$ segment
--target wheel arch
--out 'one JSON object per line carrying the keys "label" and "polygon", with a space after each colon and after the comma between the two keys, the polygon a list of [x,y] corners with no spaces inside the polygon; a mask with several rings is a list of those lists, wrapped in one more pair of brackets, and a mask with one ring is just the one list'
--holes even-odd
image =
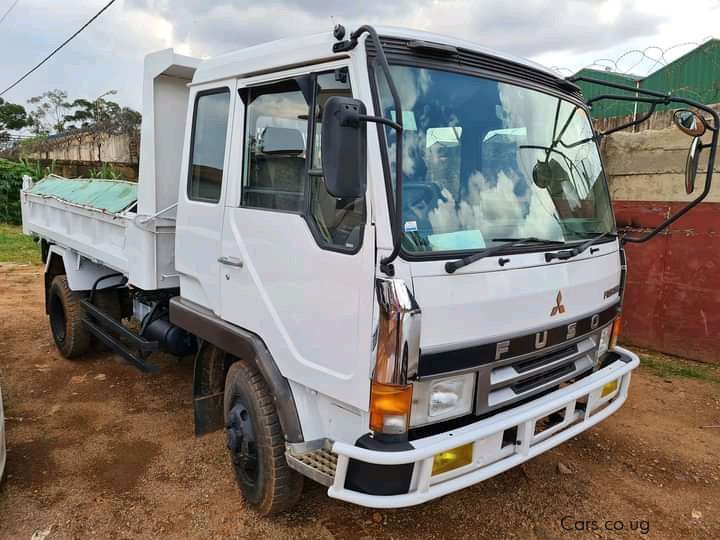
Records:
{"label": "wheel arch", "polygon": [[[44,276],[46,313],[47,309],[48,292],[53,279],[58,275],[66,275],[69,288],[73,291],[89,291],[100,277],[116,272],[116,270],[90,260],[73,250],[56,244],[48,244],[47,248],[43,249],[45,264]],[[121,282],[122,277],[113,278],[103,281],[103,287],[108,287]]]}
{"label": "wheel arch", "polygon": [[[224,321],[205,308],[182,298],[176,297],[170,300],[170,322],[182,328],[230,355],[253,363],[263,377],[271,391],[281,426],[287,442],[295,443],[304,442],[301,425],[294,397],[287,379],[283,376],[266,345],[258,335]],[[203,371],[197,363],[203,359],[200,354],[196,356],[195,377]],[[198,399],[196,399],[196,432],[198,435],[197,408]],[[222,400],[219,404],[219,413],[223,415]],[[211,407],[217,407],[217,402],[211,402]],[[209,415],[218,410],[206,411]],[[196,380],[195,388],[200,386]],[[200,433],[208,432],[200,429]]]}

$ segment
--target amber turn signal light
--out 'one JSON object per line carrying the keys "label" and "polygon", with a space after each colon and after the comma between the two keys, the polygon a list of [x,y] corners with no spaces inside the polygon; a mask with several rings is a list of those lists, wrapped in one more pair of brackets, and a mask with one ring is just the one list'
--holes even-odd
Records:
{"label": "amber turn signal light", "polygon": [[617,317],[614,321],[612,327],[609,345],[609,349],[611,350],[615,348],[617,344],[621,332],[622,326],[621,317]]}
{"label": "amber turn signal light", "polygon": [[370,407],[370,427],[374,432],[388,434],[401,434],[407,431],[412,402],[412,385],[394,385],[372,382],[371,386]]}

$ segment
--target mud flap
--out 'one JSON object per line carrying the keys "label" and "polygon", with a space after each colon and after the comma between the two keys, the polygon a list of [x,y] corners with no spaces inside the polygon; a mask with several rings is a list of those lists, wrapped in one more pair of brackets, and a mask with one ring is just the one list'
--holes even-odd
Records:
{"label": "mud flap", "polygon": [[222,429],[224,425],[224,415],[223,404],[225,375],[227,371],[227,354],[205,341],[202,341],[195,356],[193,378],[193,400],[195,435],[200,436]]}

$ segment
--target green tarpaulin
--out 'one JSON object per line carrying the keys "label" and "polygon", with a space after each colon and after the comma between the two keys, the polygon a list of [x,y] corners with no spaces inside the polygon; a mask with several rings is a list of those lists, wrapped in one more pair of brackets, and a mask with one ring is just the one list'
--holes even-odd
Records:
{"label": "green tarpaulin", "polygon": [[30,189],[31,193],[42,196],[50,197],[76,204],[91,207],[113,213],[121,212],[137,201],[137,183],[119,180],[99,179],[68,179],[51,176],[39,181]]}

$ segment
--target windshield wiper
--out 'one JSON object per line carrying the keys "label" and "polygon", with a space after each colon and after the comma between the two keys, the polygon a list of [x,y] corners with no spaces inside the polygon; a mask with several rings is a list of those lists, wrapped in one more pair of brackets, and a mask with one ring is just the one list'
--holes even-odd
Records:
{"label": "windshield wiper", "polygon": [[463,267],[473,263],[483,258],[492,256],[508,248],[523,244],[544,244],[557,245],[555,244],[565,245],[564,241],[542,239],[535,237],[526,237],[524,238],[496,238],[492,239],[493,243],[499,241],[503,243],[473,254],[458,260],[450,261],[445,264],[445,269],[447,273],[453,273],[457,270]]}
{"label": "windshield wiper", "polygon": [[567,260],[580,254],[596,243],[605,238],[618,236],[614,233],[610,232],[604,232],[570,249],[556,252],[550,252],[545,254],[546,262],[550,262],[555,259],[562,260]]}

